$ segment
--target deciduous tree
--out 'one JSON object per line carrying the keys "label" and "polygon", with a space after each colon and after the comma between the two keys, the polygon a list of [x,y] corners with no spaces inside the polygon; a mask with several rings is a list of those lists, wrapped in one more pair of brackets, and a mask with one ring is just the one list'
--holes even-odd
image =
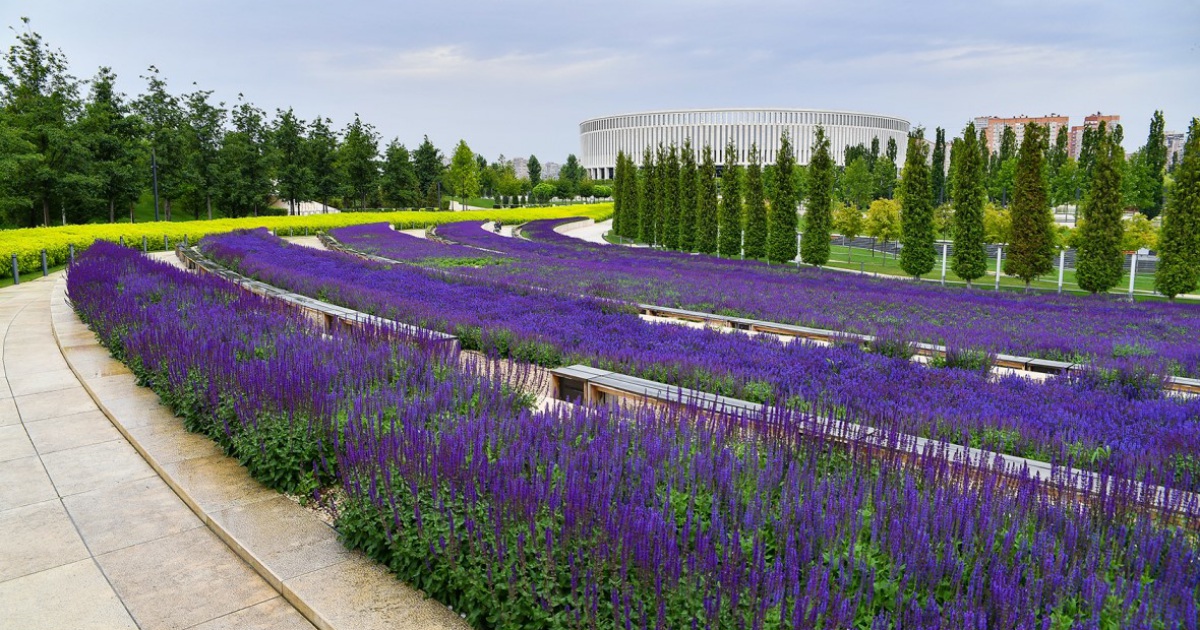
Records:
{"label": "deciduous tree", "polygon": [[421,200],[420,186],[410,153],[398,138],[394,138],[385,149],[380,178],[380,187],[384,203],[391,208],[415,207]]}
{"label": "deciduous tree", "polygon": [[473,152],[464,140],[460,139],[451,158],[451,163],[445,177],[448,186],[460,199],[464,205],[473,197],[478,196],[480,187],[478,165]]}

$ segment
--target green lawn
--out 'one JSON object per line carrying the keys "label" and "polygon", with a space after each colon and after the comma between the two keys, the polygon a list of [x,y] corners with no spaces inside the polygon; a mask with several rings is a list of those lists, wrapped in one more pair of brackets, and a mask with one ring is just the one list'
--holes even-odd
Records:
{"label": "green lawn", "polygon": [[[476,198],[470,198],[466,201],[466,205],[470,207],[481,208],[495,208],[495,200],[488,198],[474,197]],[[462,197],[452,196],[446,196],[446,199],[462,203]]]}

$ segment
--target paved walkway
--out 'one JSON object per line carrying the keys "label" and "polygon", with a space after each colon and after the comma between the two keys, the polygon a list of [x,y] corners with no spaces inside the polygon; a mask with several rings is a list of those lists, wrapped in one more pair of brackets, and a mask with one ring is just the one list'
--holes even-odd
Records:
{"label": "paved walkway", "polygon": [[[0,291],[0,329],[3,333],[0,397],[0,611],[0,628],[309,628],[313,627],[199,520],[101,412],[66,363],[53,338],[51,294],[60,273]],[[79,336],[65,343],[95,344],[94,340]],[[52,308],[60,314],[69,307],[62,302]]]}
{"label": "paved walkway", "polygon": [[612,219],[606,221],[589,223],[585,222],[570,223],[555,228],[556,231],[564,235],[569,236],[593,243],[604,244],[608,244],[602,236],[612,229]]}

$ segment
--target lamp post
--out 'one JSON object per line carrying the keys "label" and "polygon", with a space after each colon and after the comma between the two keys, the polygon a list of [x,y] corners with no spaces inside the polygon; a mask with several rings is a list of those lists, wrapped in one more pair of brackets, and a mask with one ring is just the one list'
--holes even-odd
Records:
{"label": "lamp post", "polygon": [[155,222],[159,221],[159,197],[157,172],[156,153],[154,147],[152,147],[152,176],[153,188],[154,212]]}

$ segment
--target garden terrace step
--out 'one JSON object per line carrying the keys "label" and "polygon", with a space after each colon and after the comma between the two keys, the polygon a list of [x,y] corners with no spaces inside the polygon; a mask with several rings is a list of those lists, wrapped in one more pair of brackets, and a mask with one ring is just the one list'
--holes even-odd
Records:
{"label": "garden terrace step", "polygon": [[[1026,475],[1044,482],[1052,494],[1090,501],[1100,500],[1120,488],[1144,504],[1185,520],[1196,520],[1200,495],[1158,486],[1148,486],[1136,481],[1119,479],[1099,473],[910,435],[888,435],[866,426],[834,419],[811,416],[825,435],[837,441],[915,454],[939,453],[949,461],[961,461],[980,469],[1002,465],[1007,474],[1014,476]],[[711,394],[583,365],[572,365],[551,370],[552,398],[577,404],[634,406],[643,404],[696,407],[717,415],[756,417],[767,413],[771,409],[768,405]],[[1194,521],[1190,527],[1200,526]]]}
{"label": "garden terrace step", "polygon": [[340,327],[353,328],[368,324],[396,330],[406,336],[446,345],[456,350],[458,346],[458,338],[452,335],[382,318],[281,289],[272,285],[247,277],[216,263],[206,257],[194,247],[185,248],[179,247],[176,254],[188,269],[213,274],[254,293],[273,298],[297,308],[325,326],[326,330],[332,331]]}

